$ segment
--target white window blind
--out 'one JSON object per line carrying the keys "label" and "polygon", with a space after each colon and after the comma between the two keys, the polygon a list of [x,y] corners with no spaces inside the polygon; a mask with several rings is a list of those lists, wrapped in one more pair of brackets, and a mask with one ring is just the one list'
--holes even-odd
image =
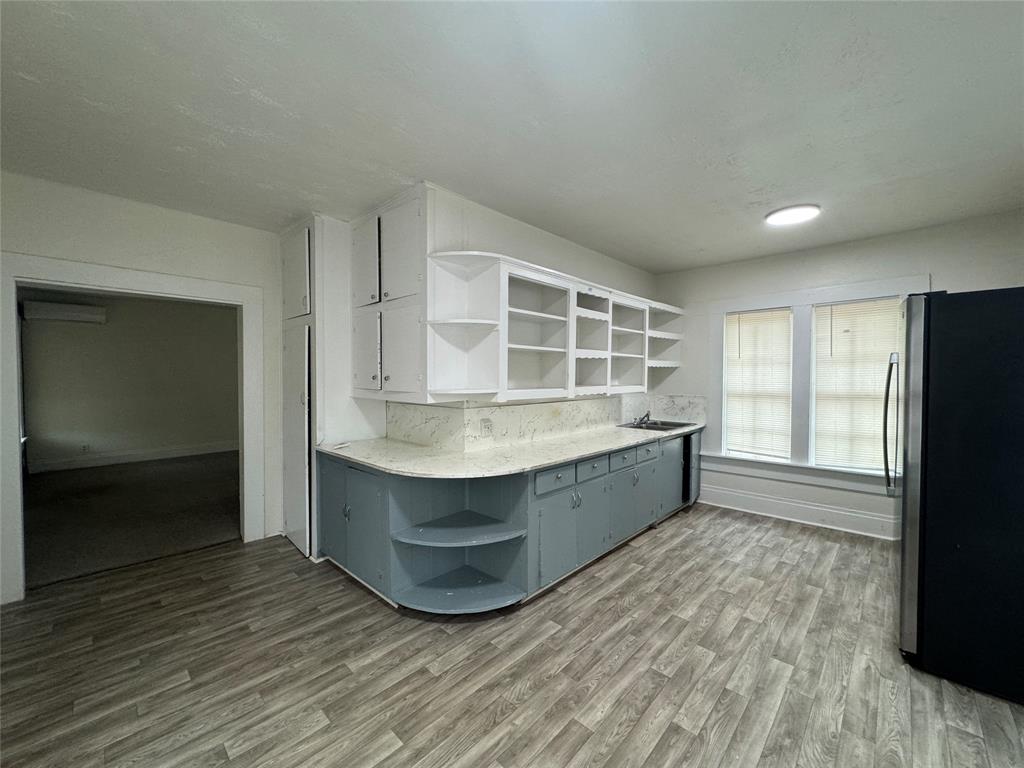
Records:
{"label": "white window blind", "polygon": [[790,457],[791,444],[792,312],[790,308],[726,314],[725,319],[725,446],[727,451],[786,459]]}
{"label": "white window blind", "polygon": [[[901,350],[900,329],[900,299],[894,298],[815,306],[814,311],[814,460],[817,465],[856,469],[881,470],[883,465],[882,438],[883,400],[889,353]],[[896,421],[899,411],[896,400],[896,374],[894,373],[889,419],[889,440],[890,462],[896,459]]]}

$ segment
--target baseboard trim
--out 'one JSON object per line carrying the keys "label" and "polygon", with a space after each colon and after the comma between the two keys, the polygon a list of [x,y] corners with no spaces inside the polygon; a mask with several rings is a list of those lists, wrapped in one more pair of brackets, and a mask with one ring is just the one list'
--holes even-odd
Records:
{"label": "baseboard trim", "polygon": [[119,464],[165,459],[232,451],[239,450],[239,441],[218,441],[185,446],[175,446],[160,448],[135,449],[122,451],[94,453],[62,458],[28,460],[28,470],[31,475],[44,472],[86,468]]}
{"label": "baseboard trim", "polygon": [[895,540],[899,538],[898,520],[888,516],[840,507],[710,485],[704,483],[701,487],[700,501],[708,505],[730,508],[740,511],[852,533],[885,540]]}

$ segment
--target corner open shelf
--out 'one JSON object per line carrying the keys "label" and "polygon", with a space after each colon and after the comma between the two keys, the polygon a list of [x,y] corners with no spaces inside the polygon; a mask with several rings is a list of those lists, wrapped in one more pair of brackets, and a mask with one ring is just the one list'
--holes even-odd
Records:
{"label": "corner open shelf", "polygon": [[528,533],[524,526],[514,521],[495,519],[468,509],[392,533],[392,540],[415,545],[433,547],[458,547],[481,546],[523,537]]}
{"label": "corner open shelf", "polygon": [[475,613],[498,609],[518,602],[526,596],[526,592],[507,582],[495,578],[469,565],[464,565],[399,591],[395,596],[396,602],[410,608],[444,614]]}

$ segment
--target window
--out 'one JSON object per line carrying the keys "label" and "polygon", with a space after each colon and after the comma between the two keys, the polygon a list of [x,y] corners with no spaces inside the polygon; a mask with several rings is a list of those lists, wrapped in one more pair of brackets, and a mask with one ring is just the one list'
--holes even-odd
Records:
{"label": "window", "polygon": [[725,451],[786,459],[790,457],[792,390],[791,385],[792,363],[792,312],[790,308],[726,314],[725,319]]}
{"label": "window", "polygon": [[[883,465],[882,434],[884,388],[890,352],[901,349],[900,299],[895,297],[864,301],[814,306],[813,452],[814,464],[839,468],[881,470]],[[894,390],[890,403],[889,423],[895,427],[898,409]],[[892,427],[888,438],[890,456],[895,457],[896,437]]]}

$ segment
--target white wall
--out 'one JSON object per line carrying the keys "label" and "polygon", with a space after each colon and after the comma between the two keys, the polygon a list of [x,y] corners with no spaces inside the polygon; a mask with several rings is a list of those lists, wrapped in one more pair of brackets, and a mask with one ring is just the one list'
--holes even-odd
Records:
{"label": "white wall", "polygon": [[[677,392],[711,397],[713,388],[722,386],[713,376],[714,365],[709,314],[711,305],[778,294],[790,294],[856,283],[930,274],[931,289],[955,292],[1024,285],[1024,211],[1015,211],[822,248],[660,275],[658,299],[687,308],[683,366],[674,382]],[[710,503],[888,537],[899,534],[895,505],[881,493],[881,480],[842,473],[779,467],[709,456],[704,461],[702,499]],[[719,417],[709,412],[709,433],[717,433],[712,421]],[[704,451],[715,452],[721,448],[705,444]]]}
{"label": "white wall", "polygon": [[[0,225],[2,251],[191,278],[250,286],[262,293],[263,371],[265,531],[268,535],[282,531],[281,390],[281,273],[278,235],[271,233],[17,174],[3,173],[0,177]],[[4,508],[2,515],[21,514]]]}
{"label": "white wall", "polygon": [[648,298],[653,298],[657,283],[655,277],[650,273],[468,200],[448,191],[432,187],[434,203],[433,210],[433,248],[438,251],[471,249],[495,252],[569,274],[601,285]]}
{"label": "white wall", "polygon": [[105,308],[105,324],[28,319],[22,326],[23,393],[29,470],[35,472],[237,449],[239,432],[237,309],[220,305],[110,296],[29,293],[32,299],[88,304]]}

